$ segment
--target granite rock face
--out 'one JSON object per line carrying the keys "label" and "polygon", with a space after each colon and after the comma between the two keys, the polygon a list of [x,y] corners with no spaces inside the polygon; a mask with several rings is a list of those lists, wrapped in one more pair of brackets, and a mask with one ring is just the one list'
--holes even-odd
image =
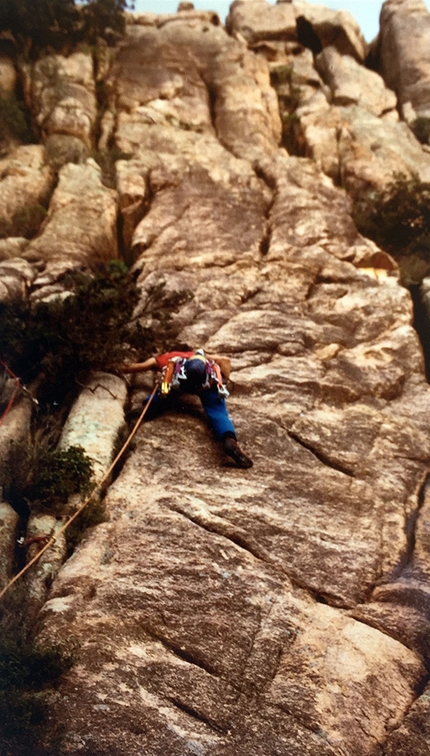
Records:
{"label": "granite rock face", "polygon": [[428,59],[428,49],[430,34],[430,19],[426,4],[421,0],[385,0],[381,13],[381,28],[379,37],[381,72],[388,86],[396,91],[400,108],[406,121],[411,123],[418,117],[430,118],[430,71]]}
{"label": "granite rock face", "polygon": [[42,58],[32,68],[28,96],[34,119],[43,140],[55,163],[59,165],[85,158],[93,142],[94,130],[97,113],[97,107],[92,55],[78,52],[66,57],[59,55],[48,55]]}
{"label": "granite rock face", "polygon": [[[61,756],[185,756],[192,753],[208,756],[346,756],[421,756],[429,750],[429,547],[430,394],[409,291],[401,285],[395,260],[358,232],[352,218],[353,201],[366,188],[384,188],[397,169],[429,179],[430,158],[397,109],[398,84],[363,66],[368,48],[351,17],[297,0],[270,5],[263,0],[234,0],[225,29],[216,14],[196,11],[183,3],[177,14],[132,14],[107,78],[108,106],[100,124],[99,149],[115,151],[115,189],[107,187],[105,177],[91,158],[63,165],[42,228],[26,245],[15,237],[3,240],[3,277],[21,275],[21,292],[9,282],[8,295],[41,298],[61,292],[61,276],[68,267],[93,267],[124,252],[142,294],[133,318],[145,326],[145,299],[155,284],[190,295],[174,317],[181,341],[230,356],[233,366],[228,404],[240,442],[255,464],[249,471],[234,468],[210,434],[198,398],[186,396],[176,410],[140,427],[124,460],[105,490],[106,521],[90,529],[71,557],[65,560],[65,543],[57,543],[51,558],[45,554],[29,582],[40,641],[71,638],[80,645],[79,662],[61,679],[50,706],[49,725],[62,727]],[[153,386],[150,374],[135,376],[126,387],[121,378],[103,374],[84,389],[63,430],[62,445],[80,443],[96,461],[98,477],[109,467],[123,426],[125,403],[135,415]],[[35,100],[35,113],[56,113],[57,103],[48,94]],[[413,3],[387,1],[391,15],[414,15]],[[55,522],[29,520],[29,535],[54,527]],[[93,128],[88,116],[86,130],[66,133],[87,145]],[[93,92],[86,61],[81,74],[85,92]],[[10,567],[7,552],[0,562],[5,581]]]}
{"label": "granite rock face", "polygon": [[43,208],[49,198],[52,191],[53,175],[46,159],[46,155],[43,145],[34,145],[17,146],[11,153],[0,160],[0,227],[2,236],[15,237],[25,233],[32,224],[32,217],[35,210]]}
{"label": "granite rock face", "polygon": [[69,263],[87,263],[90,259],[93,264],[114,259],[117,255],[117,238],[116,191],[107,187],[102,183],[101,170],[95,161],[90,158],[84,164],[76,165],[70,162],[60,170],[58,184],[53,195],[44,225],[39,235],[27,246],[24,254],[26,259],[52,261],[65,260]]}

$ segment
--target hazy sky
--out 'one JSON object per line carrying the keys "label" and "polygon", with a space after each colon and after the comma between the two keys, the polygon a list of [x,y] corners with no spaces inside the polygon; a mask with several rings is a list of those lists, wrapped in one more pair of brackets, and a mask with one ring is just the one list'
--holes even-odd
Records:
{"label": "hazy sky", "polygon": [[[382,0],[320,0],[320,3],[313,0],[313,4],[317,4],[334,9],[344,9],[349,11],[356,19],[367,41],[370,42],[377,34],[379,30],[379,15],[382,4]],[[169,13],[176,12],[178,6],[179,0],[135,0],[135,10],[140,12],[149,11],[160,13]],[[230,4],[232,0],[193,0],[195,8],[201,10],[212,10],[218,12],[223,22],[228,12]],[[426,4],[430,11],[430,0],[426,0]],[[276,0],[268,0],[274,5]]]}

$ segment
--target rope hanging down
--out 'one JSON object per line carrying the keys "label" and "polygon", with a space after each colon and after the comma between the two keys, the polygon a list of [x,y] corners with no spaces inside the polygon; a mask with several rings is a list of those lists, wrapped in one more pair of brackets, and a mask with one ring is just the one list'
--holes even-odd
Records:
{"label": "rope hanging down", "polygon": [[14,403],[16,397],[21,387],[21,383],[19,378],[13,372],[1,359],[0,364],[10,376],[14,380],[15,386],[6,408],[3,414],[0,419],[0,426],[2,425],[11,409]]}
{"label": "rope hanging down", "polygon": [[54,536],[51,536],[45,545],[25,566],[20,572],[15,575],[0,593],[0,600],[13,584],[30,569],[30,568],[55,542],[60,535],[64,533],[69,526],[79,515],[92,499],[95,494],[109,477],[111,473],[129,445],[132,439],[136,433],[154,397],[158,387],[158,383],[154,388],[135,425],[122,447],[108,469],[103,476],[92,493],[69,519],[57,532]]}

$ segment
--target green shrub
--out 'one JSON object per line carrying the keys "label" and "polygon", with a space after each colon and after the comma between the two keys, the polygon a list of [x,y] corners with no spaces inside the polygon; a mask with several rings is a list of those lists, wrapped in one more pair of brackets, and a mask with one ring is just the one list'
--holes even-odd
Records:
{"label": "green shrub", "polygon": [[70,393],[75,393],[79,384],[85,383],[91,371],[108,369],[125,360],[131,348],[138,349],[140,353],[146,354],[164,349],[176,334],[176,326],[172,314],[189,295],[183,292],[166,295],[162,286],[156,286],[148,293],[144,315],[150,316],[151,326],[130,325],[134,308],[139,298],[139,292],[133,279],[120,261],[114,261],[108,265],[100,268],[93,276],[81,273],[65,276],[64,285],[74,293],[64,299],[58,298],[48,303],[17,302],[0,304],[0,332],[2,336],[0,347],[0,357],[26,384],[42,374],[43,380],[38,393],[39,401],[51,410],[61,404]]}
{"label": "green shrub", "polygon": [[7,96],[0,90],[0,134],[2,139],[16,139],[25,143],[33,141],[33,135],[29,123],[28,115],[24,105],[14,94]]}
{"label": "green shrub", "polygon": [[2,754],[14,756],[46,756],[46,750],[41,747],[40,740],[46,720],[49,691],[61,675],[72,667],[76,659],[76,649],[67,649],[54,645],[39,646],[32,641],[20,638],[19,628],[15,627],[15,637],[2,637],[0,644],[0,750]]}
{"label": "green shrub", "polygon": [[[67,275],[64,284],[75,293],[65,299],[58,298],[51,302],[33,304],[27,301],[0,305],[0,330],[3,336],[0,348],[4,361],[27,383],[42,371],[44,375],[43,394],[52,394],[50,401],[58,404],[78,381],[84,381],[90,370],[98,370],[120,359],[123,353],[128,323],[137,300],[138,293],[125,268],[113,262],[92,276],[84,274]],[[43,397],[49,401],[49,396]]]}
{"label": "green shrub", "polygon": [[92,489],[91,479],[93,471],[92,463],[81,446],[71,446],[66,449],[50,449],[46,439],[45,440],[11,445],[9,458],[4,467],[3,480],[3,492],[5,497],[22,517],[28,515],[29,510],[40,509],[60,515],[63,506],[73,494],[88,495]]}
{"label": "green shrub", "polygon": [[290,64],[281,64],[273,67],[270,73],[271,80],[271,84],[277,89],[281,86],[286,85],[291,86],[292,82],[293,74],[293,66]]}
{"label": "green shrub", "polygon": [[383,192],[368,190],[356,201],[354,209],[354,220],[360,232],[373,240],[382,248],[391,254],[399,263],[403,284],[408,285],[418,283],[430,272],[430,183],[420,181],[417,175],[409,178],[401,174],[396,174],[391,182]]}
{"label": "green shrub", "polygon": [[83,29],[83,38],[85,41],[95,43],[98,38],[104,38],[109,44],[113,44],[118,41],[118,37],[123,35],[125,30],[125,23],[124,10],[134,8],[134,3],[127,0],[84,0],[84,4],[82,9]]}
{"label": "green shrub", "polygon": [[301,88],[296,84],[294,70],[292,65],[280,65],[273,68],[271,72],[271,83],[277,92],[282,124],[282,144],[290,154],[300,155],[304,155],[304,142],[299,118],[296,113],[301,97]]}
{"label": "green shrub", "polygon": [[51,47],[56,50],[60,49],[66,38],[74,33],[78,18],[74,0],[38,0],[36,13],[33,0],[3,0],[0,4],[0,28],[11,32],[16,39],[33,55],[46,47]]}
{"label": "green shrub", "polygon": [[32,238],[39,229],[46,210],[39,205],[29,206],[16,212],[13,217],[0,219],[0,239],[4,239],[10,237],[16,237],[20,236],[28,238]]}
{"label": "green shrub", "polygon": [[65,47],[72,48],[82,41],[93,43],[98,37],[102,37],[109,43],[114,43],[124,31],[124,10],[134,6],[125,0],[84,0],[82,8],[73,0],[37,0],[37,13],[34,0],[0,0],[0,29],[11,32],[22,48],[33,58],[43,51],[62,51]]}
{"label": "green shrub", "polygon": [[32,499],[40,502],[46,507],[53,509],[59,504],[65,504],[73,494],[88,494],[91,490],[91,479],[93,468],[91,461],[81,446],[71,446],[64,450],[49,451],[40,458],[35,477],[32,493]]}
{"label": "green shrub", "polygon": [[430,183],[420,181],[417,176],[409,178],[398,173],[384,191],[379,193],[374,190],[368,191],[355,203],[354,218],[358,228],[364,234],[375,240],[379,245],[393,254],[410,254],[418,251],[426,256],[430,255]]}
{"label": "green shrub", "polygon": [[31,238],[39,231],[41,225],[47,214],[46,208],[42,205],[38,203],[27,206],[23,209],[15,213],[13,219],[11,228],[8,235],[17,236],[21,236]]}
{"label": "green shrub", "polygon": [[430,139],[430,118],[424,117],[419,117],[411,124],[411,128],[417,139],[423,144],[428,144]]}

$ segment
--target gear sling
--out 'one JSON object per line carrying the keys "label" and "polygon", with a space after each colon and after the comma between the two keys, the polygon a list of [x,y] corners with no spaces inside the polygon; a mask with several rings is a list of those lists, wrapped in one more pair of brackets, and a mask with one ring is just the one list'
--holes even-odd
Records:
{"label": "gear sling", "polygon": [[[235,429],[228,412],[225,399],[229,394],[224,384],[220,367],[215,362],[204,357],[194,354],[192,358],[177,356],[171,357],[162,369],[161,380],[158,390],[153,400],[151,409],[148,415],[148,420],[155,418],[168,409],[174,407],[176,397],[182,393],[193,393],[198,395],[215,437],[219,440],[223,440],[229,437],[236,439]],[[204,375],[201,385],[190,389],[187,385],[187,374],[186,370],[188,360],[198,358],[204,365]]]}

